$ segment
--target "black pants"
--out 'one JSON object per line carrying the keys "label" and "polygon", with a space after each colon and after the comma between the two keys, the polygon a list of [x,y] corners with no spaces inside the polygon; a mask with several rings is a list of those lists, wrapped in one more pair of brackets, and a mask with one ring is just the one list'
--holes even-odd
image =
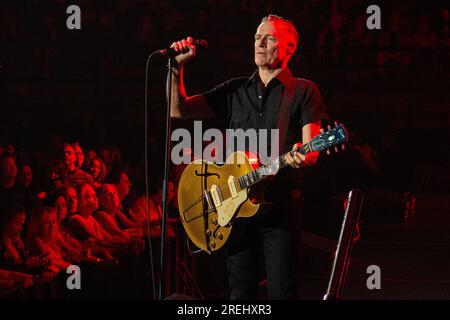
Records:
{"label": "black pants", "polygon": [[[258,289],[258,282],[262,273],[260,268],[265,268],[265,273],[267,277],[267,294],[268,299],[276,300],[297,299],[297,273],[300,229],[300,210],[299,201],[281,205],[275,205],[270,211],[261,214],[257,213],[254,217],[237,219],[233,227],[231,236],[227,248],[227,270],[229,278],[231,300],[257,299]],[[262,252],[264,262],[261,266],[259,256]]]}

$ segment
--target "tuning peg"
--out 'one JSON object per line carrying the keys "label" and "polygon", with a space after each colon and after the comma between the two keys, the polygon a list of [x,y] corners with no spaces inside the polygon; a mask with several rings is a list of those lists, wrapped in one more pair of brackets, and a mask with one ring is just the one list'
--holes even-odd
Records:
{"label": "tuning peg", "polygon": [[335,128],[336,127],[338,126],[338,122],[336,121],[334,121]]}
{"label": "tuning peg", "polygon": [[322,133],[324,133],[324,129],[322,128],[320,128],[320,133],[324,134]]}
{"label": "tuning peg", "polygon": [[330,155],[331,153],[331,151],[329,149],[326,151],[327,155]]}
{"label": "tuning peg", "polygon": [[341,150],[346,150],[346,145],[344,144],[342,144],[341,148],[343,149]]}

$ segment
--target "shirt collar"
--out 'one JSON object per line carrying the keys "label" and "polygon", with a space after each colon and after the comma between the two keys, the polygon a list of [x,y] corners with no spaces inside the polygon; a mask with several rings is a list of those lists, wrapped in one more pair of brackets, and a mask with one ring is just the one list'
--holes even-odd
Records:
{"label": "shirt collar", "polygon": [[[292,81],[296,79],[295,78],[292,73],[290,69],[286,66],[278,75],[278,76],[271,80],[271,82],[275,80],[276,81],[280,82],[285,86]],[[247,81],[246,83],[247,87],[253,84],[257,83],[261,81],[259,75],[258,70],[256,70],[250,77]]]}

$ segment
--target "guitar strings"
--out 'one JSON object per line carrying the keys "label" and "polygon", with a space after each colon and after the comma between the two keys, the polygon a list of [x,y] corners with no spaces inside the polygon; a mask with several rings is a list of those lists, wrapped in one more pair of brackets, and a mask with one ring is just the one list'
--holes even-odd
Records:
{"label": "guitar strings", "polygon": [[[217,187],[220,189],[223,198],[228,198],[231,194],[231,190],[230,190],[228,185],[224,185]],[[280,164],[279,169],[283,168],[286,164],[287,165],[285,157],[288,153],[289,154],[293,157],[294,156],[293,151],[289,151],[278,158],[278,163]],[[305,147],[309,145],[308,149],[311,149],[311,143],[314,141],[311,141],[298,148],[296,152],[302,153],[304,155],[309,152],[312,150],[306,151]],[[182,211],[183,215],[185,213],[198,203],[204,199],[206,198],[203,194],[200,196],[190,205],[188,207],[183,213]],[[267,167],[271,164],[269,163],[270,164],[265,164],[260,167]],[[239,191],[243,190],[243,189],[239,184],[238,188],[240,189]],[[258,167],[258,169],[251,171],[248,173],[246,175],[259,169]],[[254,184],[253,182],[246,188],[247,188]],[[208,194],[210,194],[210,191],[207,191]],[[320,137],[323,133],[319,135]],[[336,127],[338,127],[337,125],[336,123]]]}
{"label": "guitar strings", "polygon": [[[220,189],[223,198],[227,198],[231,195],[231,191],[228,185],[222,185],[218,187]],[[190,205],[188,207],[183,213],[187,212],[190,209],[204,199],[206,198],[203,194],[200,196]],[[280,163],[284,165],[284,156],[286,156],[286,153],[278,158],[279,163]],[[268,167],[269,165],[270,164],[265,164],[260,167]],[[238,191],[243,190],[240,186],[237,188],[241,189]],[[210,191],[207,191],[208,194],[210,194]],[[254,170],[250,172],[256,171],[257,170]],[[246,174],[248,175],[251,172]],[[287,152],[290,153],[292,152]]]}

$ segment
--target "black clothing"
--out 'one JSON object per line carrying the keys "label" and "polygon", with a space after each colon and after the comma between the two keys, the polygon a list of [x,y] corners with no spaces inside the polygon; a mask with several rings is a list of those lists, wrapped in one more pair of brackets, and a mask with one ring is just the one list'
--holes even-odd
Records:
{"label": "black clothing", "polygon": [[[259,212],[254,217],[235,219],[227,248],[227,267],[231,292],[231,299],[257,299],[258,279],[257,265],[259,265],[258,256],[259,251],[263,251],[268,282],[268,299],[283,299],[296,298],[296,280],[297,262],[300,228],[300,210],[301,170],[288,167],[279,172],[266,188],[266,200],[275,203],[270,210]],[[328,118],[317,86],[309,80],[294,77],[287,67],[275,78],[270,81],[266,87],[262,84],[257,71],[249,78],[235,78],[221,84],[204,94],[209,105],[218,117],[227,120],[229,129],[279,129],[279,154],[288,152],[296,142],[302,142],[302,127],[309,123]],[[265,143],[271,149],[270,133]],[[265,152],[270,155],[269,150],[257,150],[258,154]],[[254,152],[254,146],[245,146]],[[258,134],[258,139],[265,139],[263,135]],[[258,147],[262,142],[258,140]],[[227,150],[227,153],[236,150]]]}
{"label": "black clothing", "polygon": [[[280,129],[280,141],[283,145],[279,150],[280,155],[291,150],[294,143],[302,141],[302,127],[309,123],[328,118],[319,90],[313,82],[305,79],[293,77],[291,71],[286,68],[275,78],[270,81],[264,91],[263,86],[257,71],[249,78],[237,78],[227,81],[204,93],[206,99],[209,105],[218,117],[227,120],[229,129]],[[302,171],[287,167],[279,172],[272,183],[266,188],[266,196],[268,200],[275,201],[284,193],[301,188]],[[286,131],[279,127],[281,114],[283,109],[285,114],[289,116]],[[265,143],[271,151],[271,144],[270,133]],[[257,150],[259,154],[271,154],[265,150]],[[284,110],[282,102],[286,102]],[[258,140],[258,146],[262,141]],[[246,146],[251,148],[256,146]]]}

